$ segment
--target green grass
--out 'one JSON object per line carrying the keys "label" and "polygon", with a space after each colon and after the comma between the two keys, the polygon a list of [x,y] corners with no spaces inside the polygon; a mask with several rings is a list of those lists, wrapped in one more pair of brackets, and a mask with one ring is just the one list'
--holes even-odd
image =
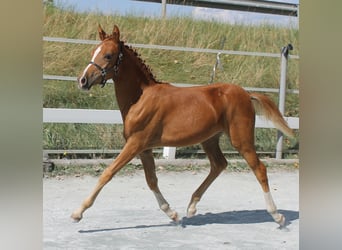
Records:
{"label": "green grass", "polygon": [[[259,26],[233,25],[217,22],[199,21],[183,16],[164,19],[141,17],[131,15],[121,16],[116,14],[106,16],[93,13],[77,13],[70,9],[64,10],[49,6],[44,6],[44,19],[43,36],[98,40],[97,25],[100,24],[107,32],[111,32],[114,24],[119,26],[121,33],[121,39],[130,43],[165,45],[202,48],[219,49],[222,37],[227,39],[222,49],[258,52],[280,53],[281,47],[290,43],[295,47],[291,54],[299,54],[298,47],[298,29],[281,27],[265,24]],[[201,84],[208,84],[216,58],[215,54],[145,49],[136,49],[141,56],[151,68],[157,79],[162,81]],[[122,136],[122,126],[74,124],[44,124],[43,139],[43,149],[88,149],[92,148],[103,149],[121,149],[124,142]],[[280,65],[280,58],[274,58],[225,55],[221,55],[221,59],[224,70],[217,70],[215,81],[230,82],[246,87],[262,87],[277,88],[279,83]],[[117,109],[113,86],[109,85],[104,88],[95,88],[88,92],[79,91],[75,82],[44,80],[43,89],[43,107],[56,108],[81,108],[104,109]],[[52,42],[43,42],[43,73],[53,75],[76,76],[80,74],[90,59],[90,53],[94,46],[90,45],[72,44]],[[257,150],[273,151],[275,147],[276,135],[275,130],[256,129],[256,136]],[[287,81],[289,89],[299,89],[298,60],[291,59],[288,64],[288,74]],[[299,96],[295,94],[288,94],[286,102],[286,116],[299,116]],[[231,150],[228,140],[223,138],[221,143],[224,150]],[[297,140],[292,140],[284,143],[286,148],[290,148],[297,144]],[[278,102],[278,95],[270,94],[274,101]]]}

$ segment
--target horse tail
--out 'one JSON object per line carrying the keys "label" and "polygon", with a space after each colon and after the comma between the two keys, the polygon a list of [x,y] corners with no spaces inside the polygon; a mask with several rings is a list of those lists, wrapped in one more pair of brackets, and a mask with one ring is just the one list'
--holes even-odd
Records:
{"label": "horse tail", "polygon": [[288,126],[287,122],[284,119],[278,108],[272,100],[268,97],[264,95],[256,93],[250,93],[252,103],[257,114],[264,116],[269,120],[273,122],[274,126],[279,130],[288,136],[293,137],[294,137],[294,133],[292,129]]}

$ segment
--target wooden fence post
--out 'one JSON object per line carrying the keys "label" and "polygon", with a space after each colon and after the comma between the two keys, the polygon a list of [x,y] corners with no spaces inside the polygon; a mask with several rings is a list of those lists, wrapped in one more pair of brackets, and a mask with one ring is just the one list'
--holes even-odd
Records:
{"label": "wooden fence post", "polygon": [[173,160],[175,159],[176,151],[176,147],[164,147],[163,150],[163,156],[164,158],[169,160]]}

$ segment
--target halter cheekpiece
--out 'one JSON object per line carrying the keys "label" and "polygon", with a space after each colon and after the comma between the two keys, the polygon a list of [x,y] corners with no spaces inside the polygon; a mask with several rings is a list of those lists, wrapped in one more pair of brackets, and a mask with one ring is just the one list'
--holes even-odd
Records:
{"label": "halter cheekpiece", "polygon": [[[101,73],[102,80],[101,83],[101,87],[102,89],[105,85],[107,81],[106,79],[105,79],[108,72],[106,69],[107,68],[103,68],[99,65],[92,61],[90,61],[89,64],[94,65]],[[120,45],[119,50],[120,50],[116,63],[112,69],[114,71],[114,75],[115,77],[118,73],[118,70],[119,66],[122,61],[123,57],[122,48],[122,44],[120,41]]]}

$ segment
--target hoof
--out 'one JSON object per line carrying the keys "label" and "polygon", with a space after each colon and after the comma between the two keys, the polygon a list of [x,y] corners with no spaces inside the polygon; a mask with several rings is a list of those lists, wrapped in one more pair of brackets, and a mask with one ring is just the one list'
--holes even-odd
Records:
{"label": "hoof", "polygon": [[187,213],[187,218],[192,218],[195,214],[196,213]]}
{"label": "hoof", "polygon": [[271,213],[272,217],[273,217],[274,221],[280,225],[280,227],[285,227],[285,221],[286,223],[285,216],[279,213]]}
{"label": "hoof", "polygon": [[191,209],[189,208],[187,212],[187,218],[191,218],[192,217],[196,214],[197,210],[195,208]]}
{"label": "hoof", "polygon": [[280,225],[281,228],[285,227],[285,221],[286,223],[285,216],[281,214],[279,214],[280,216],[279,215],[279,220],[275,221]]}
{"label": "hoof", "polygon": [[71,216],[72,219],[74,223],[75,223],[79,222],[82,218],[82,215],[75,213],[74,212]]}
{"label": "hoof", "polygon": [[173,211],[172,215],[170,217],[173,221],[178,223],[179,221],[178,213],[174,211]]}

